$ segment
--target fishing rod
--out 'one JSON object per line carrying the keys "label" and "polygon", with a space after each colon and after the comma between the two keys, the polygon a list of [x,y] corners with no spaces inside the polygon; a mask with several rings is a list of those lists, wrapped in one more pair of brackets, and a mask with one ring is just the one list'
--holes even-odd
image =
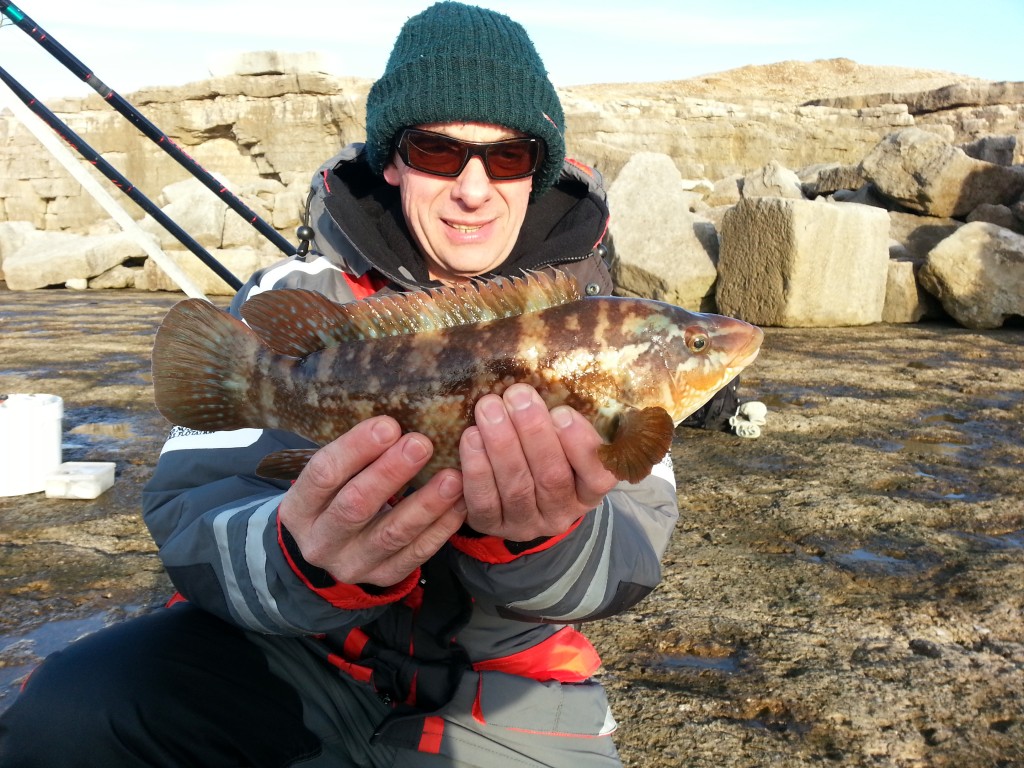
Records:
{"label": "fishing rod", "polygon": [[228,270],[106,160],[65,123],[39,101],[4,69],[0,66],[0,80],[28,107],[68,144],[127,195],[211,269],[235,291],[241,288],[242,282]]}
{"label": "fishing rod", "polygon": [[171,139],[128,102],[97,77],[80,61],[20,9],[8,0],[0,0],[0,12],[30,36],[63,65],[89,86],[147,137],[159,146],[240,216],[287,255],[296,253],[296,247],[253,211],[186,153]]}

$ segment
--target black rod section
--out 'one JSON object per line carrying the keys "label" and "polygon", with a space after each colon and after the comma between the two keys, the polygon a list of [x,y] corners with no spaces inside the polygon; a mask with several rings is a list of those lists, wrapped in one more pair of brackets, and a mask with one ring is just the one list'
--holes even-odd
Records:
{"label": "black rod section", "polygon": [[155,143],[200,181],[234,211],[287,255],[293,255],[297,248],[246,205],[134,107],[97,77],[79,60],[9,0],[0,0],[0,11],[31,37],[71,72],[92,88],[118,112],[127,119],[148,138]]}
{"label": "black rod section", "polygon": [[38,100],[4,69],[0,66],[0,78],[18,98],[46,123],[59,136],[135,202],[236,291],[241,288],[242,282],[228,270],[97,152],[66,124]]}

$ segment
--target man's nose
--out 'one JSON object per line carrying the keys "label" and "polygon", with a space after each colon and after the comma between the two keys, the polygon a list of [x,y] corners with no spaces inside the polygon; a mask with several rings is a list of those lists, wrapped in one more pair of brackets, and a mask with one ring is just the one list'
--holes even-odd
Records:
{"label": "man's nose", "polygon": [[482,158],[478,157],[472,157],[457,179],[455,190],[456,195],[469,205],[476,205],[487,199],[491,192],[492,181],[487,174]]}

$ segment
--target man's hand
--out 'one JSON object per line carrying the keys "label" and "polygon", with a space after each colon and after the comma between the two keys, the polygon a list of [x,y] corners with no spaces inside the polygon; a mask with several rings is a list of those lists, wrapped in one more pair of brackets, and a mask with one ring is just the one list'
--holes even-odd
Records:
{"label": "man's hand", "polygon": [[528,541],[565,532],[574,521],[597,506],[616,483],[614,475],[603,466],[597,456],[597,447],[603,442],[591,424],[572,408],[561,406],[549,411],[534,389],[526,384],[514,384],[502,396],[488,395],[480,399],[475,408],[476,426],[467,429],[462,436],[460,447],[467,524],[478,532],[516,541]]}
{"label": "man's hand", "polygon": [[294,538],[306,561],[329,572],[337,581],[349,584],[363,583],[386,587],[397,584],[438,551],[466,519],[461,503],[462,483],[459,472],[446,469],[436,474],[429,482],[385,511],[389,498],[403,490],[430,458],[434,447],[426,437],[413,433],[403,435],[397,422],[387,416],[365,420],[317,452],[282,500],[279,509],[280,520]]}

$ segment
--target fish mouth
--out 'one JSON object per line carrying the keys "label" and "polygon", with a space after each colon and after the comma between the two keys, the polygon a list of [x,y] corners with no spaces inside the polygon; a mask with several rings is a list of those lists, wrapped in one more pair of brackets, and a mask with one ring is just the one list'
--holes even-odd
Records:
{"label": "fish mouth", "polygon": [[753,363],[759,355],[764,338],[764,330],[755,326],[750,326],[751,332],[747,341],[735,354],[729,368],[738,370],[746,367]]}

